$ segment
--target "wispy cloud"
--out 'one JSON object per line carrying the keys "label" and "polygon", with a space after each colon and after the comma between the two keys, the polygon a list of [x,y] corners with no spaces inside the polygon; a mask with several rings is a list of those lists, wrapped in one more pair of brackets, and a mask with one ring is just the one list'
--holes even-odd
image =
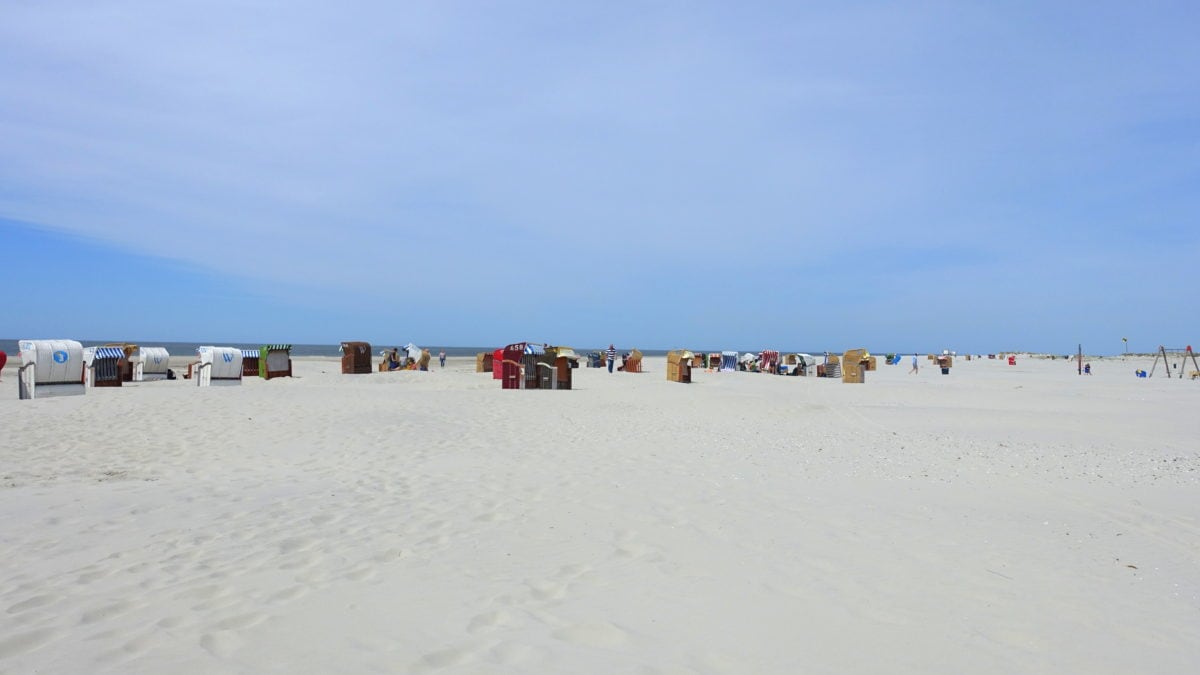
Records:
{"label": "wispy cloud", "polygon": [[[815,9],[787,3],[648,3],[643,5],[511,3],[111,3],[10,3],[0,29],[0,217],[99,238],[134,252],[201,266],[216,273],[323,294],[356,287],[379,299],[398,287],[427,287],[451,304],[471,301],[490,308],[510,297],[504,287],[537,286],[559,301],[641,290],[641,320],[674,313],[666,288],[744,295],[780,288],[822,296],[847,275],[803,260],[855,260],[863,294],[918,293],[939,274],[963,291],[999,300],[996,278],[971,267],[1017,270],[1029,284],[1056,285],[1061,274],[1030,247],[1068,250],[1081,238],[1113,258],[1146,227],[1164,240],[1178,237],[1197,214],[1200,85],[1194,72],[1200,49],[1189,33],[1198,13],[1190,4],[1082,4],[844,3]],[[628,311],[574,317],[587,329],[631,315]],[[831,302],[825,311],[847,318],[853,311]],[[488,320],[505,321],[503,311],[485,309]],[[721,331],[703,320],[696,330]]]}

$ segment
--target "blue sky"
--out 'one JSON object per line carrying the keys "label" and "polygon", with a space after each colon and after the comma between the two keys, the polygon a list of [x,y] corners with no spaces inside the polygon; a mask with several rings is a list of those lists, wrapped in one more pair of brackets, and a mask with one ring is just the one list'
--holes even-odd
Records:
{"label": "blue sky", "polygon": [[1116,353],[1126,335],[1136,351],[1200,340],[1190,303],[1200,268],[1192,259],[1200,196],[1200,7],[1194,3],[1063,2],[764,3],[206,2],[0,2],[0,278],[7,292],[3,337],[127,337],[131,339],[330,342],[346,339],[488,346],[518,340],[627,346],[990,351],[1014,349]]}

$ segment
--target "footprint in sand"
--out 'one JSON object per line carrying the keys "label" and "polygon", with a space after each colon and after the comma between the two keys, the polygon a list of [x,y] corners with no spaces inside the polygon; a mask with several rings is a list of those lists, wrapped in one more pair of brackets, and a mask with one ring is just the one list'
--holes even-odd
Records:
{"label": "footprint in sand", "polygon": [[85,639],[86,641],[95,642],[111,643],[117,641],[122,635],[121,631],[114,629],[109,629],[88,635]]}
{"label": "footprint in sand", "polygon": [[0,660],[36,649],[46,644],[55,638],[61,632],[53,628],[43,628],[0,638]]}
{"label": "footprint in sand", "polygon": [[111,619],[124,614],[133,609],[134,605],[131,601],[122,600],[89,610],[83,613],[81,620],[81,624],[91,624],[99,621]]}
{"label": "footprint in sand", "polygon": [[469,650],[458,648],[451,648],[428,653],[421,657],[421,664],[426,667],[441,668],[445,668],[463,664],[470,656]]}
{"label": "footprint in sand", "polygon": [[149,562],[140,562],[125,568],[124,572],[131,574],[139,574],[144,571],[148,568],[153,564]]}
{"label": "footprint in sand", "polygon": [[449,537],[443,534],[439,534],[439,535],[428,537],[417,543],[424,545],[441,546],[449,543],[450,539]]}
{"label": "footprint in sand", "polygon": [[166,559],[166,562],[178,564],[179,563],[184,563],[193,561],[200,556],[202,550],[198,548],[184,551],[172,555]]}
{"label": "footprint in sand", "polygon": [[489,523],[494,522],[503,522],[511,520],[511,517],[502,513],[494,511],[481,514],[473,519],[477,522]]}
{"label": "footprint in sand", "polygon": [[207,633],[202,636],[200,640],[201,647],[215,656],[225,658],[230,656],[243,646],[244,641],[231,631],[219,631],[212,633]]}
{"label": "footprint in sand", "polygon": [[475,632],[493,629],[503,627],[508,627],[512,626],[515,620],[515,616],[509,612],[502,610],[496,610],[477,615],[471,619],[467,627],[468,632]]}
{"label": "footprint in sand", "polygon": [[80,585],[87,585],[93,582],[104,578],[110,575],[112,572],[104,569],[100,569],[94,571],[82,573],[76,578],[76,583]]}
{"label": "footprint in sand", "polygon": [[274,603],[291,601],[303,596],[308,592],[306,587],[297,585],[276,592],[268,597],[267,601]]}
{"label": "footprint in sand", "polygon": [[243,599],[235,595],[223,595],[196,604],[191,607],[192,611],[203,612],[208,612],[226,609],[236,606],[243,602]]}
{"label": "footprint in sand", "polygon": [[299,536],[297,537],[290,537],[280,541],[278,545],[280,553],[286,555],[300,551],[305,551],[315,546],[320,541],[312,537]]}
{"label": "footprint in sand", "polygon": [[527,585],[530,589],[531,595],[536,599],[542,601],[555,601],[562,600],[566,595],[568,585],[565,583],[550,581],[542,581],[540,582],[528,582]]}
{"label": "footprint in sand", "polygon": [[555,638],[575,645],[593,647],[614,649],[626,646],[630,640],[627,632],[611,623],[591,623],[589,624],[579,624],[557,630],[552,634]]}
{"label": "footprint in sand", "polygon": [[628,558],[640,558],[649,554],[655,550],[651,547],[643,544],[633,543],[624,543],[617,546],[614,553],[615,557]]}
{"label": "footprint in sand", "polygon": [[277,567],[281,570],[292,570],[308,568],[315,564],[318,560],[318,556],[308,553],[300,553],[290,557]]}
{"label": "footprint in sand", "polygon": [[158,627],[167,629],[176,628],[184,624],[183,618],[178,616],[170,616],[160,619],[156,624]]}
{"label": "footprint in sand", "polygon": [[241,630],[251,627],[258,624],[267,619],[269,615],[258,612],[250,612],[229,617],[218,622],[211,627],[211,630],[218,631]]}
{"label": "footprint in sand", "polygon": [[317,569],[311,569],[298,574],[293,578],[297,582],[312,587],[320,586],[326,584],[331,578],[329,573],[319,568]]}
{"label": "footprint in sand", "polygon": [[631,530],[618,530],[614,532],[614,540],[619,544],[629,543],[636,539],[638,535],[637,531]]}
{"label": "footprint in sand", "polygon": [[43,607],[55,601],[58,597],[48,594],[43,594],[32,597],[12,605],[6,610],[8,614],[18,614],[26,611]]}
{"label": "footprint in sand", "polygon": [[157,644],[156,639],[152,636],[148,635],[132,639],[123,644],[120,649],[126,655],[135,655],[143,653],[147,651]]}
{"label": "footprint in sand", "polygon": [[357,526],[344,527],[339,530],[341,537],[345,539],[357,539],[365,533],[369,535],[372,529],[370,525],[355,525]]}
{"label": "footprint in sand", "polygon": [[588,565],[584,564],[568,564],[560,568],[557,576],[561,578],[575,579],[583,576],[591,572],[592,568]]}
{"label": "footprint in sand", "polygon": [[369,564],[362,564],[353,569],[345,574],[343,578],[358,582],[366,581],[375,578],[377,575],[374,566]]}
{"label": "footprint in sand", "polygon": [[186,600],[191,600],[212,601],[229,595],[233,592],[229,587],[218,584],[206,584],[192,588],[186,589],[174,595],[175,599]]}
{"label": "footprint in sand", "polygon": [[375,554],[372,558],[375,562],[383,564],[393,562],[400,559],[404,554],[403,549],[393,548]]}
{"label": "footprint in sand", "polygon": [[511,642],[502,642],[489,650],[489,654],[496,663],[507,666],[531,666],[543,661],[545,657],[545,651],[530,645]]}

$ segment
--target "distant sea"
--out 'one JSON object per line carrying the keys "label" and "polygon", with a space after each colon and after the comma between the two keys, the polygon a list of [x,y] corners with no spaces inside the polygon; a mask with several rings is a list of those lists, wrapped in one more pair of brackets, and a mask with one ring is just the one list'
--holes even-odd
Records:
{"label": "distant sea", "polygon": [[[79,342],[86,347],[118,342],[126,342],[149,347],[164,347],[170,354],[179,356],[194,353],[198,346],[205,345],[232,347],[243,349],[257,349],[262,347],[264,343],[246,343],[218,341],[172,342],[149,340],[88,340],[80,339]],[[341,357],[340,343],[336,344],[292,344],[291,354],[298,357],[313,356]],[[445,350],[448,356],[472,356],[481,351],[492,351],[488,348],[436,346],[418,345],[431,350],[436,355],[439,350]],[[0,340],[0,350],[15,356],[19,351],[18,340],[12,339]],[[376,354],[386,348],[401,347],[406,343],[371,345]]]}
{"label": "distant sea", "polygon": [[[259,349],[264,343],[235,343],[219,341],[169,342],[150,340],[97,340],[78,340],[85,346],[94,346],[117,342],[127,342],[149,347],[164,347],[170,354],[178,356],[194,353],[196,348],[201,345],[234,347],[241,349]],[[341,356],[339,344],[292,344],[292,356],[318,356],[337,357]],[[417,345],[430,350],[435,356],[439,350],[444,350],[451,357],[473,356],[480,352],[490,352],[503,345],[487,347],[458,347],[439,345]],[[13,357],[19,352],[18,339],[1,339],[0,349]],[[405,343],[395,344],[372,344],[373,351],[377,354],[381,351],[393,347],[402,347]],[[577,353],[584,354],[593,351],[602,351],[605,347],[580,347],[572,345]],[[640,349],[647,356],[665,356],[668,350]],[[820,355],[824,350],[779,350],[783,353],[799,352]],[[758,353],[762,348],[756,349],[738,349],[739,353],[749,352]],[[618,347],[622,353],[629,351],[630,347]],[[722,349],[709,349],[700,351],[709,352],[718,352]]]}

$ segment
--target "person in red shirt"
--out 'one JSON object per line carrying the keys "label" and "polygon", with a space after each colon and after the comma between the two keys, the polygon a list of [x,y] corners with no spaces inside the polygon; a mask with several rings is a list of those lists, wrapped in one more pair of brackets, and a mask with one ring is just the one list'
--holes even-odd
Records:
{"label": "person in red shirt", "polygon": [[2,350],[0,350],[0,381],[2,381],[2,373],[7,361],[7,354]]}

